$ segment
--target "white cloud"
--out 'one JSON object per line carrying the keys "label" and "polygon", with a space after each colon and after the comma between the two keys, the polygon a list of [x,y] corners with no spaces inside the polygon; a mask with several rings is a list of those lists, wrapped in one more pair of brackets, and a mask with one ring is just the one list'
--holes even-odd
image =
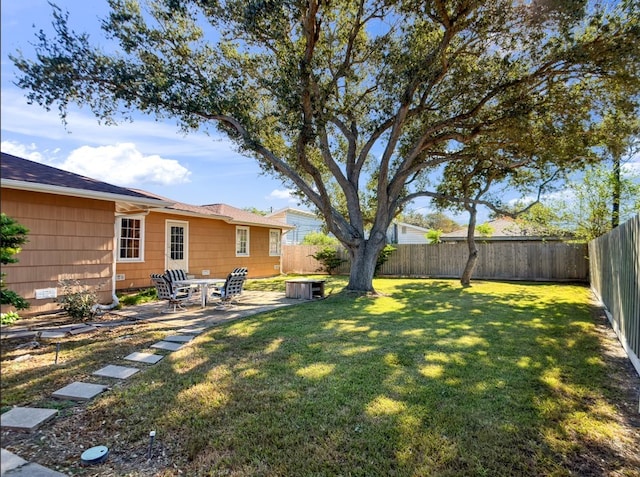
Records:
{"label": "white cloud", "polygon": [[290,189],[283,190],[281,189],[274,189],[267,197],[267,199],[287,200],[289,202],[293,203],[297,202],[297,198],[293,194],[294,191]]}
{"label": "white cloud", "polygon": [[33,144],[27,145],[21,144],[14,141],[2,141],[0,147],[1,151],[15,156],[31,160],[37,162],[44,163],[45,161],[41,153],[37,151],[37,147]]}
{"label": "white cloud", "polygon": [[192,132],[185,136],[179,130],[175,123],[170,121],[164,122],[154,121],[143,115],[136,115],[134,122],[108,126],[99,123],[95,116],[85,108],[71,108],[67,117],[67,128],[63,126],[56,110],[46,111],[40,106],[27,104],[22,92],[13,88],[7,88],[2,91],[0,111],[3,137],[22,136],[36,139],[40,144],[43,140],[63,146],[68,150],[83,145],[102,146],[133,142],[140,150],[178,157],[190,157],[220,165],[232,166],[253,164],[254,160],[238,153],[229,139],[213,130],[208,134],[204,132]]}
{"label": "white cloud", "polygon": [[636,153],[635,155],[628,159],[628,161],[624,162],[621,167],[622,172],[631,175],[636,176],[640,176],[640,153]]}
{"label": "white cloud", "polygon": [[84,146],[74,150],[65,161],[58,166],[63,169],[111,183],[123,186],[131,186],[148,183],[166,185],[180,184],[190,182],[191,172],[176,160],[164,158],[158,155],[143,155],[133,143],[120,143],[113,145],[96,147]]}
{"label": "white cloud", "polygon": [[170,185],[182,184],[190,182],[191,171],[180,164],[177,160],[164,158],[158,155],[145,155],[139,151],[134,143],[120,143],[113,145],[95,147],[83,146],[72,151],[66,159],[60,159],[55,156],[60,153],[59,149],[48,151],[40,152],[35,144],[26,145],[13,141],[2,141],[1,148],[3,152],[24,158],[113,184],[129,187],[145,184]]}

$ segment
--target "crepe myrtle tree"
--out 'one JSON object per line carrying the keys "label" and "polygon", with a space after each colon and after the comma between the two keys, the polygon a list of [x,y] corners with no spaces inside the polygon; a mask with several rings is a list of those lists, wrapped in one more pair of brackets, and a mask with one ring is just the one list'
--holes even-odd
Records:
{"label": "crepe myrtle tree", "polygon": [[[177,121],[183,131],[205,130],[215,126],[227,135],[243,153],[254,156],[264,170],[294,189],[324,216],[328,229],[350,253],[351,267],[348,289],[370,293],[377,259],[386,242],[386,230],[397,211],[422,192],[432,191],[437,182],[423,179],[444,163],[463,160],[449,151],[452,140],[460,147],[479,136],[491,138],[500,125],[527,114],[530,107],[543,105],[547,88],[574,88],[587,77],[599,82],[630,79],[638,59],[638,1],[619,0],[613,8],[585,1],[456,0],[146,0],[109,0],[110,12],[100,25],[110,43],[102,50],[87,34],[74,32],[68,25],[69,14],[53,7],[53,34],[38,33],[34,53],[17,52],[10,57],[21,72],[16,83],[26,90],[28,100],[48,108],[57,107],[64,121],[70,103],[88,104],[99,120],[108,122],[131,118],[134,110]],[[374,177],[373,196],[367,195],[365,185]],[[335,201],[346,204],[346,213],[340,210]]]}

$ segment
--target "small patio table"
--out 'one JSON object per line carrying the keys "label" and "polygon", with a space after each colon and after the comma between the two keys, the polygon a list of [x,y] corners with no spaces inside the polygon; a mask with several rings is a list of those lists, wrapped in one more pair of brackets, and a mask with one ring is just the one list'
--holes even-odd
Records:
{"label": "small patio table", "polygon": [[209,286],[224,283],[226,280],[226,278],[202,278],[199,279],[176,280],[175,283],[180,286],[185,286],[196,285],[199,287],[201,294],[201,305],[203,309],[207,304],[208,290]]}

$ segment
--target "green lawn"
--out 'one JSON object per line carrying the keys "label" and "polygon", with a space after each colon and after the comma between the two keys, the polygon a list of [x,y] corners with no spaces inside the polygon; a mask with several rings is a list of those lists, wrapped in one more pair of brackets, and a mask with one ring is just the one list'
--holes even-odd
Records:
{"label": "green lawn", "polygon": [[[121,476],[229,475],[234,476],[640,476],[639,435],[622,410],[628,402],[617,387],[619,366],[605,358],[587,287],[570,285],[478,282],[464,289],[455,280],[376,279],[374,284],[381,297],[359,296],[343,292],[345,277],[327,277],[328,298],[249,317],[208,330],[189,345],[84,405],[50,399],[51,392],[74,381],[95,381],[90,372],[109,363],[119,363],[130,352],[141,351],[167,333],[163,323],[138,323],[64,341],[59,365],[53,366],[55,347],[50,343],[33,351],[2,346],[2,411],[16,405],[60,408],[63,415],[34,434],[3,434],[3,445],[24,458],[74,475]],[[80,467],[78,455],[91,445],[108,445],[112,455],[99,468]],[[247,281],[247,290],[284,290],[284,278]],[[151,429],[157,431],[153,461],[145,459]],[[20,362],[14,358],[29,353],[33,358]]]}
{"label": "green lawn", "polygon": [[[190,346],[174,354],[89,406],[87,419],[104,432],[105,445],[122,446],[123,437],[130,447],[144,448],[151,428],[174,464],[187,475],[380,476],[567,475],[635,475],[639,462],[620,451],[639,444],[622,427],[614,404],[615,390],[611,388],[591,313],[588,288],[570,285],[475,282],[471,288],[461,288],[456,281],[377,279],[374,284],[381,297],[354,296],[340,291],[345,279],[331,278],[327,287],[332,294],[327,300],[310,302],[220,326],[202,335]],[[282,289],[282,280],[249,282],[248,289]],[[175,468],[164,473],[174,476]]]}

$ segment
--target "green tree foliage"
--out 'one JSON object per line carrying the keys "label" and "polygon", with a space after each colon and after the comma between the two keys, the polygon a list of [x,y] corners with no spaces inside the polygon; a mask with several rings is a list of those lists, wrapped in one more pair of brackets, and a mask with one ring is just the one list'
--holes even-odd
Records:
{"label": "green tree foliage", "polygon": [[[67,14],[54,7],[54,37],[38,34],[34,55],[11,55],[23,75],[17,80],[31,102],[58,108],[64,121],[70,103],[87,104],[101,121],[112,122],[137,110],[178,121],[184,131],[206,129],[215,124],[246,153],[256,158],[266,172],[277,176],[301,195],[324,216],[328,230],[348,249],[351,265],[348,289],[370,292],[378,254],[385,246],[387,228],[396,214],[418,197],[441,193],[433,177],[444,169],[490,160],[492,166],[483,168],[503,180],[522,157],[535,162],[541,155],[531,153],[536,137],[528,132],[546,129],[543,144],[562,126],[565,142],[543,158],[561,168],[591,145],[583,133],[596,118],[593,91],[611,82],[637,96],[640,32],[637,0],[624,0],[603,6],[596,1],[562,2],[403,0],[222,0],[214,2],[195,0],[110,0],[111,14],[101,23],[108,38],[120,46],[102,50],[85,35],[68,29]],[[469,198],[458,187],[448,187],[453,198]],[[524,185],[527,172],[517,178]]]}
{"label": "green tree foliage", "polygon": [[403,222],[428,229],[439,230],[445,233],[454,231],[461,227],[460,225],[444,213],[440,211],[423,214],[416,211],[410,211],[401,214],[399,219]]}
{"label": "green tree foliage", "polygon": [[[14,257],[21,251],[21,246],[29,241],[27,237],[29,230],[20,224],[14,219],[8,216],[4,213],[0,213],[0,220],[1,239],[0,248],[0,261],[3,266],[12,263],[17,263],[18,259]],[[6,288],[5,281],[6,274],[3,271],[0,276],[0,303],[13,306],[19,310],[25,309],[29,307],[29,303],[15,292]]]}
{"label": "green tree foliage", "polygon": [[264,216],[268,215],[268,212],[263,210],[261,210],[255,207],[245,207],[243,210],[250,212],[257,215]]}
{"label": "green tree foliage", "polygon": [[[617,214],[619,222],[623,222],[640,212],[640,175],[622,164],[619,170],[606,163],[586,169],[579,179],[569,180],[561,194],[552,195],[542,201],[517,218],[519,225],[532,235],[564,237],[568,240],[586,242],[605,234],[613,228],[613,214]],[[618,209],[612,209],[612,199],[617,194]]]}
{"label": "green tree foliage", "polygon": [[336,238],[320,232],[311,232],[306,234],[301,243],[304,245],[312,245],[331,246],[335,246],[339,244],[338,240]]}
{"label": "green tree foliage", "polygon": [[18,259],[14,256],[21,252],[21,246],[28,242],[27,236],[29,232],[28,229],[20,224],[14,219],[8,216],[4,213],[0,213],[0,220],[1,239],[0,250],[0,264],[5,265],[11,263],[17,263]]}

